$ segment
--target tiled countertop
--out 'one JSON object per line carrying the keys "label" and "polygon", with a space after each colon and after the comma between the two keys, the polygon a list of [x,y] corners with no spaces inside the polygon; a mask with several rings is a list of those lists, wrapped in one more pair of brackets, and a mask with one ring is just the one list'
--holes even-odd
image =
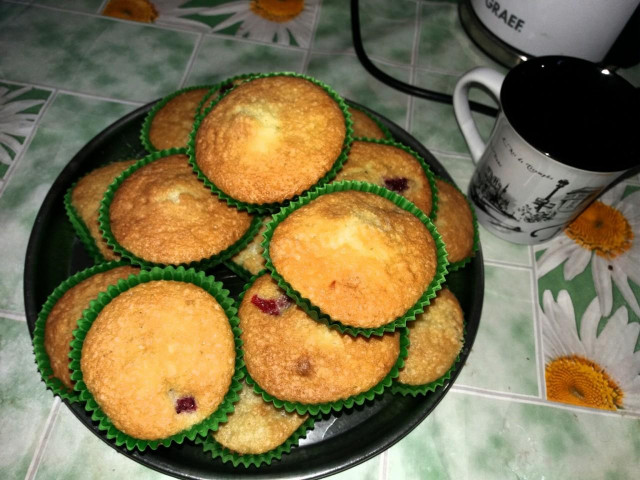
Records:
{"label": "tiled countertop", "polygon": [[[185,86],[211,84],[243,72],[291,70],[306,73],[329,84],[346,97],[372,108],[404,127],[435,155],[464,190],[472,172],[470,157],[450,106],[412,98],[381,84],[364,71],[351,48],[348,1],[305,1],[305,9],[287,24],[264,21],[249,9],[250,1],[153,1],[159,14],[153,24],[103,17],[104,0],[0,1],[0,476],[4,478],[72,479],[157,478],[164,476],[121,455],[94,436],[45,388],[36,369],[23,304],[23,269],[26,246],[35,216],[52,182],[75,153],[103,128],[139,106]],[[632,242],[640,237],[640,183],[637,177],[626,182],[616,198],[603,199],[624,215],[632,232],[623,248],[610,255],[566,236],[535,248],[506,243],[481,230],[486,288],[480,328],[471,355],[453,387],[435,411],[402,441],[378,456],[333,478],[374,479],[462,478],[519,479],[578,478],[582,480],[637,478],[640,455],[640,393],[638,339],[640,311],[635,303],[640,296],[640,249]],[[379,67],[404,81],[450,93],[458,77],[473,66],[486,65],[505,71],[475,47],[460,27],[456,1],[361,0],[361,13],[366,49]],[[593,367],[577,384],[547,385],[544,370],[559,357],[573,354],[603,367],[605,376],[595,380]],[[616,387],[619,395],[611,410],[578,406],[580,398],[588,404],[591,385],[598,396],[612,398],[601,382]],[[636,85],[640,85],[640,67],[619,72]],[[552,401],[557,389],[564,391],[575,397],[568,404]],[[493,123],[489,117],[478,118],[487,133]],[[575,319],[583,328],[578,337]]]}

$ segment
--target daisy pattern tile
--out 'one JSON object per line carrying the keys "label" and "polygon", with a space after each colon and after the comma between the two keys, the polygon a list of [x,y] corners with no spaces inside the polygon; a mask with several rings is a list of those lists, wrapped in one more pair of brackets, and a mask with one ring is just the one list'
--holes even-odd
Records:
{"label": "daisy pattern tile", "polygon": [[625,300],[636,316],[640,317],[640,308],[636,294],[629,283],[629,278],[636,286],[640,286],[640,201],[640,189],[619,184],[604,194],[595,201],[558,236],[546,244],[544,253],[539,257],[536,263],[538,280],[563,264],[564,281],[570,282],[590,265],[602,316],[607,316],[611,313],[613,305],[612,283],[616,285]]}
{"label": "daisy pattern tile", "polygon": [[634,354],[640,326],[637,322],[629,323],[627,309],[621,306],[609,319],[598,336],[597,332],[601,317],[597,298],[593,299],[581,319],[578,332],[572,299],[566,290],[560,291],[555,301],[550,291],[546,290],[543,295],[543,304],[541,313],[544,351],[546,395],[548,400],[580,406],[608,410],[624,410],[640,412],[640,354]]}

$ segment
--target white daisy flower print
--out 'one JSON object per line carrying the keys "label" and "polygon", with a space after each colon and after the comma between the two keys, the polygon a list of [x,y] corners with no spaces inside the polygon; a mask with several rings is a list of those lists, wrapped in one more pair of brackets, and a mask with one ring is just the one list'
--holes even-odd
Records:
{"label": "white daisy flower print", "polygon": [[555,302],[551,291],[546,290],[543,295],[543,306],[541,314],[543,325],[543,344],[545,363],[545,380],[548,400],[586,407],[610,410],[626,409],[640,412],[640,351],[634,353],[640,327],[638,322],[628,323],[628,313],[626,307],[620,307],[608,320],[606,325],[597,337],[597,330],[601,317],[597,297],[590,303],[581,320],[579,335],[577,330],[573,303],[567,291],[561,290]]}
{"label": "white daisy flower print", "polygon": [[12,160],[21,148],[22,144],[20,139],[26,137],[32,131],[37,114],[33,113],[25,113],[23,112],[35,106],[43,104],[44,100],[15,100],[31,90],[32,87],[25,87],[16,89],[12,91],[8,87],[0,86],[0,163],[7,165],[11,164]]}
{"label": "white daisy flower print", "polygon": [[542,277],[563,263],[564,280],[570,281],[584,270],[591,263],[594,284],[599,302],[601,314],[606,317],[611,313],[613,300],[612,283],[616,285],[627,303],[636,315],[640,317],[640,305],[627,280],[632,280],[636,285],[640,285],[640,190],[622,198],[625,188],[625,184],[619,184],[611,189],[594,202],[557,237],[549,242],[548,248],[536,262],[538,278]]}

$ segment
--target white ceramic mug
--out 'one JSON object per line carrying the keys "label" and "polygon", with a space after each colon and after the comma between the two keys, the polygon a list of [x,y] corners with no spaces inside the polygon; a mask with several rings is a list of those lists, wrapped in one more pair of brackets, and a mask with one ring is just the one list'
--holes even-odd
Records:
{"label": "white ceramic mug", "polygon": [[[469,197],[474,205],[479,222],[495,235],[512,242],[524,244],[540,243],[556,235],[610,184],[630,169],[640,164],[640,93],[624,79],[588,61],[564,56],[536,57],[515,67],[506,76],[487,68],[475,68],[460,78],[454,92],[454,108],[457,119],[476,167],[469,186]],[[484,86],[500,102],[500,112],[487,144],[482,139],[473,121],[469,107],[468,92],[472,85]]]}

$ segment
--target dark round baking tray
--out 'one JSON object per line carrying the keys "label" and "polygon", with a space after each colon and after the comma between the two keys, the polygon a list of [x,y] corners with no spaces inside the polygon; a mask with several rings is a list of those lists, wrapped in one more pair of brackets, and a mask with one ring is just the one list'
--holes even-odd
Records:
{"label": "dark round baking tray", "polygon": [[[350,468],[382,452],[400,440],[417,426],[436,406],[450,388],[469,354],[478,329],[484,293],[484,279],[482,253],[480,248],[473,260],[462,269],[447,276],[447,285],[457,296],[465,313],[466,325],[465,345],[461,353],[461,363],[450,379],[433,393],[417,397],[394,395],[388,392],[372,401],[348,410],[323,416],[298,447],[270,465],[246,468],[214,460],[198,446],[190,442],[141,452],[118,447],[99,430],[82,404],[65,404],[84,425],[108,445],[136,461],[158,471],[181,478],[196,479],[228,479],[241,477],[258,479],[319,478]],[[128,114],[104,130],[79,151],[55,180],[43,202],[34,224],[27,250],[24,273],[24,293],[28,327],[32,336],[37,316],[46,299],[56,286],[72,274],[94,264],[75,235],[65,213],[63,198],[68,188],[84,174],[107,162],[131,158],[139,158],[145,154],[139,139],[140,128],[146,114],[152,106],[152,102]],[[393,122],[354,102],[347,102],[377,116],[397,140],[420,154],[436,174],[451,181],[451,177],[429,151],[413,137]],[[208,272],[224,282],[234,296],[240,293],[243,283],[237,276],[223,266],[218,266]]]}

